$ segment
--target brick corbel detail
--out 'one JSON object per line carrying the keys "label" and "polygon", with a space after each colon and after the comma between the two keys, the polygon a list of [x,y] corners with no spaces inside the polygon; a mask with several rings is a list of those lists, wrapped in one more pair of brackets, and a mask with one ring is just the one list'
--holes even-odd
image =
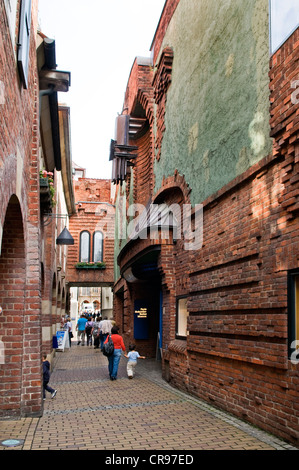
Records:
{"label": "brick corbel detail", "polygon": [[271,105],[270,109],[271,117],[270,121],[271,131],[270,135],[274,138],[273,153],[274,156],[280,156],[281,160],[280,166],[282,175],[281,182],[284,186],[278,201],[287,213],[287,221],[297,217],[299,210],[299,125],[298,99],[294,87],[299,79],[298,70],[299,30],[298,27],[291,36],[271,58],[269,75],[270,81],[270,101]]}
{"label": "brick corbel detail", "polygon": [[173,52],[171,48],[165,48],[162,53],[153,81],[154,95],[155,102],[157,105],[157,129],[155,147],[157,160],[159,161],[161,154],[161,149],[163,136],[165,129],[165,125],[164,121],[165,111],[167,96],[167,91],[171,83],[171,78],[173,58]]}
{"label": "brick corbel detail", "polygon": [[145,111],[147,119],[148,119],[150,126],[152,125],[154,117],[153,114],[153,100],[152,95],[150,90],[139,89],[137,95],[137,100]]}

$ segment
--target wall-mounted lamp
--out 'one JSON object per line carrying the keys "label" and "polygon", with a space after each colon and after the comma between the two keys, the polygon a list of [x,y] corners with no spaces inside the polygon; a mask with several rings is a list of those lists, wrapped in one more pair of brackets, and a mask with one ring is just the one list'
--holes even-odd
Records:
{"label": "wall-mounted lamp", "polygon": [[[74,240],[72,236],[66,227],[65,227],[58,237],[57,236],[56,243],[58,245],[74,245]],[[45,214],[46,220],[43,224],[45,226],[49,225],[51,222],[53,218],[63,218],[68,219],[66,218],[70,215],[66,214],[56,214],[48,213],[50,214]]]}
{"label": "wall-mounted lamp", "polygon": [[74,245],[74,240],[67,228],[65,227],[59,236],[57,237],[56,242],[57,245]]}

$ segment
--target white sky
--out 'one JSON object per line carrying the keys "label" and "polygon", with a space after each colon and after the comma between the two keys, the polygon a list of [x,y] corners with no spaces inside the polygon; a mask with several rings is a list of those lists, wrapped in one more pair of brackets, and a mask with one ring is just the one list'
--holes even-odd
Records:
{"label": "white sky", "polygon": [[272,35],[271,40],[271,51],[274,52],[284,41],[287,37],[299,24],[299,0],[271,0],[271,31]]}
{"label": "white sky", "polygon": [[59,93],[59,102],[70,106],[71,121],[72,161],[87,169],[87,177],[100,178],[111,178],[111,164],[109,160],[110,140],[114,138],[115,117],[121,112],[127,83],[134,60],[136,56],[150,56],[150,47],[166,0],[39,0],[39,20],[42,32],[50,38],[55,39],[57,69],[71,72],[71,85],[69,93]]}

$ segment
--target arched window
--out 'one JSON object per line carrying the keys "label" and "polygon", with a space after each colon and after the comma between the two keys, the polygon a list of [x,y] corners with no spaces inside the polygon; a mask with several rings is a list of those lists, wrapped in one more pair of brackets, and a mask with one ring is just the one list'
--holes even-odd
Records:
{"label": "arched window", "polygon": [[99,231],[93,233],[93,262],[102,262],[103,260],[103,233]]}
{"label": "arched window", "polygon": [[90,233],[87,231],[83,231],[80,235],[80,252],[79,261],[82,262],[89,262],[90,260]]}

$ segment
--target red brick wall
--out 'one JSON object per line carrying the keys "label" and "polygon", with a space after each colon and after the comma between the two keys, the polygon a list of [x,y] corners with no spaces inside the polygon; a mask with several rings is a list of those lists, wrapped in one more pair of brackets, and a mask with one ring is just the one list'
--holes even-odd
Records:
{"label": "red brick wall", "polygon": [[151,197],[153,181],[153,177],[151,153],[151,132],[148,132],[136,142],[134,142],[138,147],[138,157],[135,163],[134,174],[134,200],[141,204],[145,207]]}
{"label": "red brick wall", "polygon": [[4,312],[0,319],[0,331],[5,350],[5,363],[0,366],[1,384],[0,403],[0,414],[33,415],[41,413],[41,353],[40,302],[41,289],[40,278],[40,224],[38,182],[39,157],[38,148],[39,144],[38,121],[38,82],[36,60],[36,50],[37,0],[32,1],[32,15],[29,63],[28,90],[24,89],[19,78],[15,58],[16,47],[12,48],[3,0],[0,0],[0,78],[1,82],[0,127],[0,223],[3,228],[1,257],[0,257],[2,284],[5,290],[1,289],[0,302]]}
{"label": "red brick wall", "polygon": [[[169,363],[169,379],[173,384],[190,392],[269,431],[298,444],[299,434],[299,416],[297,403],[299,379],[298,365],[292,364],[288,359],[287,272],[299,266],[298,173],[299,167],[298,120],[298,105],[291,102],[291,82],[298,77],[298,29],[272,58],[270,75],[272,135],[275,139],[273,154],[263,160],[204,202],[204,243],[200,252],[191,252],[189,264],[186,256],[186,270],[189,274],[190,284],[188,295],[189,320],[188,325],[189,334],[185,348],[176,340],[172,341],[165,356]],[[177,284],[182,274],[177,271]]]}
{"label": "red brick wall", "polygon": [[152,44],[151,49],[154,53],[153,60],[154,64],[156,63],[158,55],[161,49],[161,45],[163,41],[166,32],[171,19],[180,0],[167,0],[164,7],[163,11],[161,15],[160,21],[155,34]]}

